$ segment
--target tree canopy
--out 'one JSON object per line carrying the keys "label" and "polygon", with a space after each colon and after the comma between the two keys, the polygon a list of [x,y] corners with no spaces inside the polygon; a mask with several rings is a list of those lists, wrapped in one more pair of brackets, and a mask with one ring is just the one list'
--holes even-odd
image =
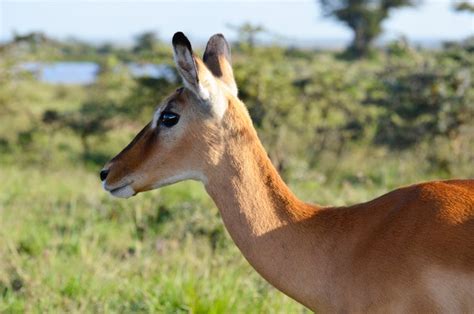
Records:
{"label": "tree canopy", "polygon": [[374,40],[382,33],[382,23],[393,9],[416,4],[417,0],[320,0],[325,15],[334,17],[342,22],[352,30],[354,34],[352,42],[348,48],[348,52],[352,55],[358,57],[364,56],[368,54],[372,45]]}

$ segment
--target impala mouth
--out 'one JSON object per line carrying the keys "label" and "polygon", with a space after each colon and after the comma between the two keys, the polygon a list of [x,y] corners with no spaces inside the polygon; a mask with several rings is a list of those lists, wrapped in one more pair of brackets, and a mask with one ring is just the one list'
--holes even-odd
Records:
{"label": "impala mouth", "polygon": [[104,189],[109,192],[112,196],[120,198],[128,198],[132,196],[136,195],[136,193],[132,186],[132,182],[121,186],[116,188],[111,188],[106,185],[105,181],[104,180],[103,185]]}

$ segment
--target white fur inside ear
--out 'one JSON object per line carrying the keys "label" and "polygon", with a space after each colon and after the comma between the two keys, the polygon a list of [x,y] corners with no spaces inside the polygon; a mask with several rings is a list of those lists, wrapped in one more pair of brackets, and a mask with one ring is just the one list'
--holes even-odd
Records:
{"label": "white fur inside ear", "polygon": [[187,87],[193,87],[195,90],[198,85],[198,76],[195,62],[191,51],[184,46],[175,46],[174,49],[174,57],[177,68]]}
{"label": "white fur inside ear", "polygon": [[225,97],[222,93],[218,93],[218,96],[211,100],[211,104],[212,110],[219,120],[223,118],[224,115],[227,110],[228,105],[227,101]]}
{"label": "white fur inside ear", "polygon": [[185,83],[185,86],[192,91],[202,100],[206,101],[210,100],[211,96],[211,94],[210,89],[205,87],[200,83],[197,84],[197,86],[190,86]]}
{"label": "white fur inside ear", "polygon": [[224,84],[224,86],[223,87],[227,89],[233,96],[238,97],[238,89],[236,85],[234,84],[229,84],[231,85]]}
{"label": "white fur inside ear", "polygon": [[205,102],[207,106],[209,106],[214,115],[221,119],[224,115],[227,109],[227,101],[225,96],[222,90],[219,89],[221,88],[218,84],[216,80],[209,72],[203,81],[199,83],[199,98]]}
{"label": "white fur inside ear", "polygon": [[233,86],[229,86],[228,88],[233,96],[238,97],[238,89],[236,85],[231,85]]}

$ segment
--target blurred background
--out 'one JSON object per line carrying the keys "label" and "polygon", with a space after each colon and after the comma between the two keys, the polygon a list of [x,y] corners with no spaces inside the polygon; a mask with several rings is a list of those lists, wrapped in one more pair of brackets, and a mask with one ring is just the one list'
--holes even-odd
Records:
{"label": "blurred background", "polygon": [[304,308],[266,284],[243,259],[224,229],[217,210],[199,183],[186,182],[124,200],[111,199],[102,189],[97,175],[103,164],[125,146],[150,118],[160,100],[180,85],[172,59],[171,36],[178,30],[185,31],[200,56],[210,35],[222,31],[232,44],[234,69],[241,99],[246,103],[262,141],[276,167],[298,196],[308,201],[326,205],[342,205],[369,200],[399,186],[434,179],[474,177],[474,1],[392,0],[205,1],[1,1],[0,6],[0,313],[45,312],[210,313],[303,313]]}

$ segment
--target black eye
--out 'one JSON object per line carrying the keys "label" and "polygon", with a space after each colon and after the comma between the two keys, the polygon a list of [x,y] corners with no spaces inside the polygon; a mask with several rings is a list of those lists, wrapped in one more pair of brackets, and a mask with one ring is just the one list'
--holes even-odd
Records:
{"label": "black eye", "polygon": [[171,127],[177,124],[179,120],[180,116],[177,114],[173,112],[169,111],[165,111],[161,113],[159,121],[160,124],[165,126],[166,127]]}

